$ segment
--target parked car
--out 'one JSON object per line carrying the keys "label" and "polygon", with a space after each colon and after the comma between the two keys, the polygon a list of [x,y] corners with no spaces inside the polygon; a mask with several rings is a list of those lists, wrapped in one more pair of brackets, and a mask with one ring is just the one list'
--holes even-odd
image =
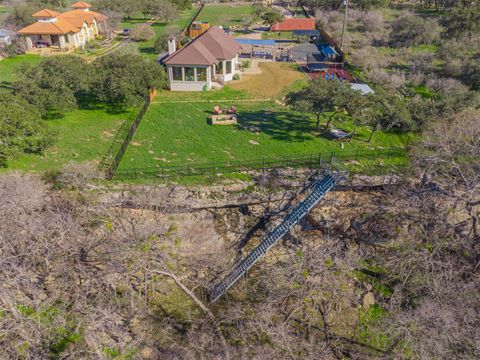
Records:
{"label": "parked car", "polygon": [[43,41],[39,41],[35,43],[35,47],[38,48],[46,48],[51,46],[51,44],[47,42]]}
{"label": "parked car", "polygon": [[131,31],[130,29],[123,29],[122,34],[121,32],[121,36],[129,36]]}

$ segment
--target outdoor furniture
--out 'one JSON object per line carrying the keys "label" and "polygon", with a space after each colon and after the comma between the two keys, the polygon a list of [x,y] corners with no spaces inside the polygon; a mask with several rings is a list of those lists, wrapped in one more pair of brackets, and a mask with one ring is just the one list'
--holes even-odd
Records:
{"label": "outdoor furniture", "polygon": [[234,114],[226,114],[222,115],[212,115],[210,118],[210,124],[213,125],[229,125],[236,124],[238,123],[237,116]]}
{"label": "outdoor furniture", "polygon": [[333,128],[330,131],[330,135],[336,140],[343,140],[349,138],[350,138],[354,135],[353,131],[352,133],[348,133],[339,129]]}

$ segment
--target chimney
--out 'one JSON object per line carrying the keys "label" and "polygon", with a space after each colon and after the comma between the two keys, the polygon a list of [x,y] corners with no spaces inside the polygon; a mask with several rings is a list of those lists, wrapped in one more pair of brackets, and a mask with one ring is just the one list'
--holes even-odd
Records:
{"label": "chimney", "polygon": [[167,41],[168,45],[168,53],[169,55],[173,54],[176,50],[176,40],[174,36],[170,36]]}

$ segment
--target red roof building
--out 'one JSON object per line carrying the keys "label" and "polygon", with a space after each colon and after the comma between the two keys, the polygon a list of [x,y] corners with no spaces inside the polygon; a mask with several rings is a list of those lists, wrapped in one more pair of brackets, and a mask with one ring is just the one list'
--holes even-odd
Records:
{"label": "red roof building", "polygon": [[99,34],[100,30],[105,30],[105,22],[108,18],[104,15],[90,10],[91,5],[84,2],[78,2],[72,5],[73,10],[62,13],[47,9],[44,9],[31,16],[38,21],[18,31],[19,34],[24,36],[29,50],[53,46],[57,47],[61,50],[67,50],[84,46],[87,42],[96,38]]}
{"label": "red roof building", "polygon": [[315,30],[316,28],[315,19],[311,18],[287,18],[282,21],[271,26],[270,31],[284,31],[305,30]]}

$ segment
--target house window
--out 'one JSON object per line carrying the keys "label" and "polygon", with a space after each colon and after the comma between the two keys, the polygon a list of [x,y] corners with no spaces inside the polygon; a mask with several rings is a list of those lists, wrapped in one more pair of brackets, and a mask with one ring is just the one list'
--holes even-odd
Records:
{"label": "house window", "polygon": [[185,74],[185,81],[195,81],[195,68],[191,67],[186,67],[184,68]]}
{"label": "house window", "polygon": [[197,68],[197,81],[207,81],[207,68]]}
{"label": "house window", "polygon": [[182,68],[180,67],[172,67],[172,79],[175,81],[181,81],[183,80],[182,75]]}
{"label": "house window", "polygon": [[227,74],[231,74],[232,72],[232,61],[230,60],[231,61],[226,61],[226,72]]}
{"label": "house window", "polygon": [[216,73],[219,74],[223,74],[223,61],[220,61],[217,66],[217,68]]}

